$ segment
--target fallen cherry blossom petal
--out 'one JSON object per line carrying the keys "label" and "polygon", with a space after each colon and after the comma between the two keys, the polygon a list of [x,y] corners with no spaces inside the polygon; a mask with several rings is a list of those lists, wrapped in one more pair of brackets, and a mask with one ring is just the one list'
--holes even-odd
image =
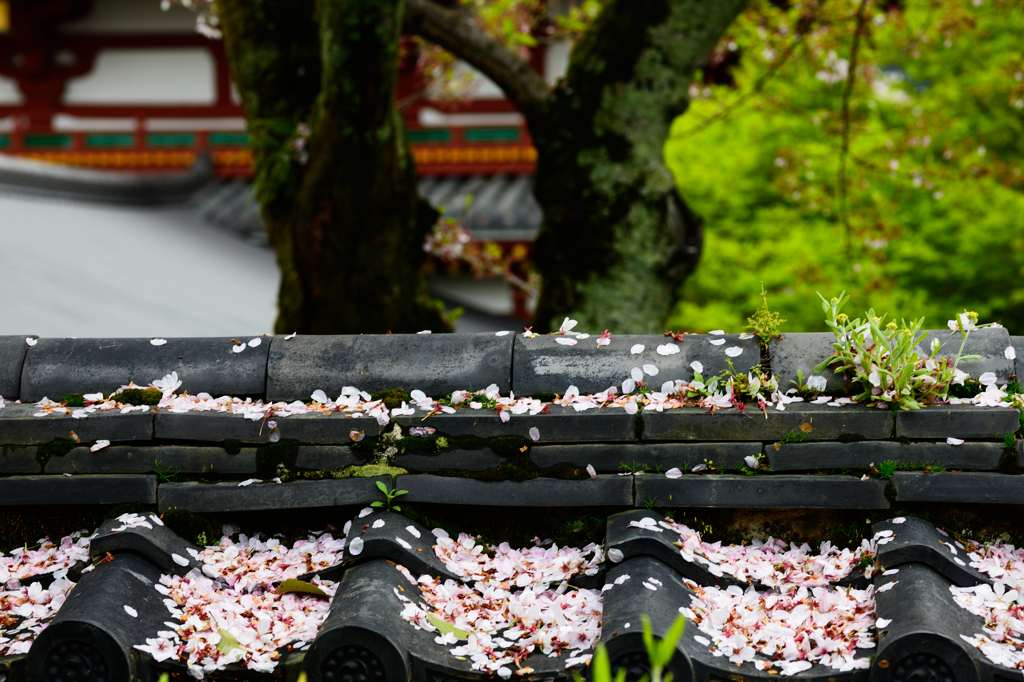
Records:
{"label": "fallen cherry blossom petal", "polygon": [[31,347],[36,345],[38,341],[39,340],[31,337],[26,337],[25,341],[26,341],[27,346]]}
{"label": "fallen cherry blossom petal", "polygon": [[709,343],[712,345],[718,346],[724,344],[726,339],[722,338],[717,338],[719,339],[709,339]]}
{"label": "fallen cherry blossom petal", "polygon": [[965,441],[961,439],[953,437],[947,437],[946,442],[950,445],[962,445]]}
{"label": "fallen cherry blossom petal", "polygon": [[631,355],[640,354],[645,350],[645,346],[642,344],[634,344],[630,350]]}
{"label": "fallen cherry blossom petal", "polygon": [[[156,346],[161,346],[166,344],[168,342],[164,339],[160,338],[154,338],[150,340],[151,345]],[[32,345],[34,344],[29,344]]]}
{"label": "fallen cherry blossom petal", "polygon": [[246,347],[244,343],[242,344],[233,345],[232,349],[233,353],[240,353],[244,351]]}
{"label": "fallen cherry blossom petal", "polygon": [[699,361],[694,361],[690,363],[690,367],[694,372],[699,373],[703,373],[704,369],[702,363]]}
{"label": "fallen cherry blossom petal", "polygon": [[189,565],[189,561],[183,557],[173,552],[171,555],[172,560],[178,565],[184,567]]}
{"label": "fallen cherry blossom petal", "polygon": [[673,467],[665,472],[665,475],[667,478],[674,479],[680,478],[683,474],[678,467]]}
{"label": "fallen cherry blossom petal", "polygon": [[495,336],[500,337],[507,336],[510,332],[507,330],[503,330],[495,333]]}
{"label": "fallen cherry blossom petal", "polygon": [[538,441],[540,437],[540,433],[538,427],[531,427],[529,431],[529,436],[534,442]]}
{"label": "fallen cherry blossom petal", "polygon": [[610,548],[607,553],[608,559],[614,563],[620,563],[624,558],[623,552],[617,548]]}
{"label": "fallen cherry blossom petal", "polygon": [[679,346],[674,343],[667,343],[658,346],[656,350],[657,354],[665,356],[676,354],[680,352]]}
{"label": "fallen cherry blossom petal", "polygon": [[738,346],[734,346],[726,349],[725,352],[727,356],[732,357],[736,357],[743,353],[743,348]]}
{"label": "fallen cherry blossom petal", "polygon": [[361,537],[357,537],[352,539],[348,546],[348,550],[351,555],[355,556],[359,555],[362,551],[364,546],[364,542]]}
{"label": "fallen cherry blossom petal", "polygon": [[586,468],[587,471],[591,478],[597,478],[597,474],[595,469],[592,464],[588,464]]}
{"label": "fallen cherry blossom petal", "polygon": [[900,516],[902,517],[896,517],[891,520],[891,523],[896,524],[901,524],[905,522],[907,518]]}
{"label": "fallen cherry blossom petal", "polygon": [[577,345],[577,340],[563,336],[559,336],[555,338],[556,342],[562,345],[573,346]]}
{"label": "fallen cherry blossom petal", "polygon": [[125,612],[130,616],[134,618],[138,618],[138,612],[133,608],[127,605],[123,606]]}
{"label": "fallen cherry blossom petal", "polygon": [[95,444],[90,447],[90,452],[96,452],[110,445],[110,440],[96,440]]}
{"label": "fallen cherry blossom petal", "polygon": [[650,376],[656,376],[659,372],[658,368],[652,364],[645,364],[641,366],[645,373]]}
{"label": "fallen cherry blossom petal", "polygon": [[1004,357],[1011,360],[1016,359],[1016,354],[1015,349],[1012,345],[1007,347],[1004,351]]}
{"label": "fallen cherry blossom petal", "polygon": [[285,341],[290,340],[296,337],[297,336],[297,332],[293,332],[293,333],[284,337]]}

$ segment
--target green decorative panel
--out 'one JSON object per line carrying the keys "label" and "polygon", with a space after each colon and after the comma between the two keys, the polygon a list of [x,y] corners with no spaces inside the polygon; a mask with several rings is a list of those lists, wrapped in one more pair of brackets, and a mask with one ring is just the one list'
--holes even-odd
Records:
{"label": "green decorative panel", "polygon": [[247,145],[249,140],[248,134],[243,132],[216,132],[208,134],[208,140],[211,145],[218,146],[240,146]]}
{"label": "green decorative panel", "polygon": [[45,148],[49,147],[64,148],[71,146],[71,136],[59,134],[29,134],[24,137],[24,145],[29,148]]}
{"label": "green decorative panel", "polygon": [[195,146],[197,139],[195,134],[189,133],[158,133],[154,134],[149,134],[146,139],[148,146],[155,147],[190,147]]}
{"label": "green decorative panel", "polygon": [[85,146],[90,148],[127,147],[133,147],[135,144],[135,134],[90,134],[85,136]]}
{"label": "green decorative panel", "polygon": [[486,142],[509,141],[515,141],[519,139],[519,130],[515,128],[496,128],[494,129],[468,129],[463,132],[464,139],[468,142]]}
{"label": "green decorative panel", "polygon": [[435,129],[431,130],[417,130],[407,131],[406,136],[408,141],[413,143],[432,142],[448,142],[451,138],[451,134],[449,130],[445,129]]}

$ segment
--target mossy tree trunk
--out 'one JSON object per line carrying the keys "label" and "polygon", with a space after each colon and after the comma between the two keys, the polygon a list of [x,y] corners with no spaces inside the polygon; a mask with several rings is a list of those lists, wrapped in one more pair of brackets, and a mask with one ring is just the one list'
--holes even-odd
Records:
{"label": "mossy tree trunk", "polygon": [[297,331],[318,334],[408,332],[429,328],[439,332],[451,328],[427,294],[422,270],[424,238],[437,214],[418,197],[415,166],[394,101],[402,11],[402,0],[217,0],[217,9],[234,78],[240,90],[252,140],[257,195],[282,275],[276,332]]}
{"label": "mossy tree trunk", "polygon": [[408,0],[407,27],[471,63],[497,83],[524,114],[538,152],[535,193],[545,215],[534,253],[542,283],[534,324],[535,331],[550,331],[567,315],[579,320],[581,328],[593,332],[608,328],[619,333],[660,332],[677,299],[682,281],[693,269],[702,250],[702,223],[679,196],[663,158],[663,147],[673,120],[688,108],[688,89],[696,72],[744,6],[746,0],[609,0],[572,50],[567,76],[550,92],[534,73],[523,73],[505,48],[480,33],[463,11],[437,9],[427,0]]}

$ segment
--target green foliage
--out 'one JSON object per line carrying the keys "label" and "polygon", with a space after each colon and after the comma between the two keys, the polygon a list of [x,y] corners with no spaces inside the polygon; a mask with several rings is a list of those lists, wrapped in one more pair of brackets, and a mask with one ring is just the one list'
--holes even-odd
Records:
{"label": "green foliage", "polygon": [[58,401],[62,403],[67,407],[84,407],[85,404],[83,395],[79,393],[69,393]]}
{"label": "green foliage", "polygon": [[377,508],[382,508],[395,511],[401,511],[401,507],[393,503],[395,498],[407,494],[408,491],[390,488],[381,481],[377,481],[376,486],[385,495],[385,501],[373,501],[370,506]]}
{"label": "green foliage", "polygon": [[70,439],[57,438],[47,443],[41,443],[37,446],[36,459],[41,465],[45,465],[52,456],[63,457],[80,444]]}
{"label": "green foliage", "polygon": [[747,329],[751,329],[758,338],[762,345],[766,347],[769,340],[780,336],[781,324],[787,321],[781,318],[778,312],[774,312],[769,309],[767,302],[767,295],[762,281],[761,288],[762,304],[751,317],[747,317]]}
{"label": "green foliage", "polygon": [[[1019,36],[1024,34],[1024,14],[1015,3],[987,2],[977,5],[949,0],[870,3],[846,126],[843,121],[841,63],[850,58],[855,17],[848,4],[772,3],[760,0],[731,29],[728,37],[740,58],[734,85],[695,85],[689,112],[675,121],[664,155],[682,194],[705,222],[704,257],[685,285],[669,326],[674,329],[738,329],[756,303],[759,280],[774,292],[773,303],[792,331],[825,331],[812,309],[816,290],[843,290],[899,317],[946,321],[949,309],[977,310],[983,319],[999,320],[1008,328],[1024,328],[1024,234],[1017,218],[1024,214],[1024,180],[1020,159],[1024,153],[1024,65],[1020,62]],[[844,127],[849,133],[845,208],[840,190],[839,172]]]}
{"label": "green foliage", "polygon": [[126,389],[110,396],[110,398],[123,404],[134,405],[157,405],[163,397],[161,390],[148,388],[149,389]]}
{"label": "green foliage", "polygon": [[921,331],[924,319],[920,318],[911,323],[890,321],[883,329],[885,315],[877,316],[872,308],[867,311],[864,318],[851,319],[840,310],[849,299],[845,292],[830,301],[819,295],[826,323],[835,335],[834,354],[814,368],[816,374],[831,366],[835,374],[849,373],[863,390],[857,400],[885,403],[903,410],[919,409],[922,405],[944,400],[954,381],[962,381],[967,376],[956,368],[960,360],[981,357],[962,355],[970,330],[989,325],[976,325],[977,313],[965,312],[956,315],[955,326],[961,337],[960,349],[953,360],[935,358],[942,345],[934,340],[929,355],[920,356],[916,350],[926,333]]}
{"label": "green foliage", "polygon": [[174,480],[181,471],[170,467],[164,467],[159,460],[154,460],[154,468],[153,470],[156,475],[159,482],[170,482]]}
{"label": "green foliage", "polygon": [[645,473],[649,471],[649,467],[645,464],[640,464],[633,460],[629,462],[623,461],[620,464],[620,468],[626,473],[633,475],[640,473]]}
{"label": "green foliage", "polygon": [[389,465],[384,463],[369,463],[371,464],[349,466],[340,471],[334,478],[371,478],[381,476],[394,476],[409,473],[406,469]]}
{"label": "green foliage", "polygon": [[[648,658],[650,673],[641,678],[641,682],[672,682],[672,674],[664,672],[675,655],[680,640],[685,630],[686,619],[682,616],[677,617],[662,640],[656,640],[653,634],[650,620],[646,614],[642,616],[643,632],[643,639]],[[591,665],[591,682],[625,682],[627,669],[620,669],[613,675],[610,662],[605,645],[601,643],[595,652]],[[574,682],[583,682],[579,674],[574,674]]]}

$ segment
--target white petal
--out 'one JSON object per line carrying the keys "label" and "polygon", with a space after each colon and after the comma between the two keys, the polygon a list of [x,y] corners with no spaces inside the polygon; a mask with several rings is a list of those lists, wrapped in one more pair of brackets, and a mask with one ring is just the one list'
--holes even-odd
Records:
{"label": "white petal", "polygon": [[432,330],[422,330],[416,333],[419,335],[427,335],[432,334]]}
{"label": "white petal", "polygon": [[624,558],[623,552],[617,548],[612,548],[607,552],[608,559],[615,563],[621,562]]}
{"label": "white petal", "polygon": [[630,351],[633,355],[641,353],[645,350],[645,346],[642,344],[636,344],[632,346]]}
{"label": "white petal", "polygon": [[376,529],[381,528],[385,526],[385,521],[382,519],[376,519],[372,525],[372,528]]}
{"label": "white petal", "polygon": [[709,343],[716,346],[721,345],[725,343],[725,339],[709,339]]}
{"label": "white petal", "polygon": [[246,347],[245,344],[240,344],[232,346],[232,350],[235,354],[240,353],[245,350]]}
{"label": "white petal", "polygon": [[884,592],[892,589],[893,587],[899,581],[892,581],[878,588],[876,592]]}
{"label": "white petal", "polygon": [[736,357],[743,353],[743,349],[738,346],[734,346],[726,349],[725,352],[727,356],[732,357]]}
{"label": "white petal", "polygon": [[724,331],[722,330],[714,330],[707,333],[710,335],[724,335]]}
{"label": "white petal", "polygon": [[876,628],[883,629],[889,625],[893,621],[890,619],[880,618],[876,620]]}
{"label": "white petal", "polygon": [[639,367],[634,367],[631,371],[631,377],[633,381],[638,382],[642,381],[644,376],[643,372]]}
{"label": "white petal", "polygon": [[507,336],[510,332],[506,330],[502,330],[504,331],[499,331],[495,333],[495,336],[500,337]]}
{"label": "white petal", "polygon": [[325,404],[328,402],[328,398],[326,394],[323,390],[318,389],[312,393],[311,398],[314,401],[321,404]]}
{"label": "white petal", "polygon": [[671,343],[668,343],[657,346],[656,352],[660,355],[666,356],[678,353],[679,349],[678,345]]}
{"label": "white petal", "polygon": [[575,339],[562,336],[559,336],[555,339],[558,344],[569,346],[573,346],[577,345],[577,341]]}
{"label": "white petal", "polygon": [[659,372],[658,368],[652,364],[644,364],[642,367],[643,371],[650,376],[656,376]]}
{"label": "white petal", "polygon": [[665,476],[671,479],[675,479],[679,478],[683,475],[681,471],[678,467],[674,467],[665,472]]}
{"label": "white petal", "polygon": [[535,442],[539,440],[540,436],[539,429],[536,427],[531,427],[529,431],[530,438]]}
{"label": "white petal", "polygon": [[134,618],[137,618],[138,614],[136,610],[128,605],[124,605],[124,609],[127,614]]}
{"label": "white petal", "polygon": [[[161,346],[167,343],[168,342],[164,339],[160,338],[155,338],[150,340],[151,345],[156,346]],[[29,344],[32,345],[34,344]]]}
{"label": "white petal", "polygon": [[1016,356],[1014,346],[1008,346],[1004,351],[1004,355],[1006,359],[1015,359]]}
{"label": "white petal", "polygon": [[38,341],[39,340],[31,337],[26,337],[26,342],[27,346],[31,347],[35,345]]}
{"label": "white petal", "polygon": [[698,373],[703,373],[703,367],[702,363],[698,361],[695,361],[689,364],[692,370]]}
{"label": "white petal", "polygon": [[189,561],[185,558],[173,552],[171,555],[172,560],[178,565],[184,567],[189,565]]}
{"label": "white petal", "polygon": [[891,523],[896,524],[901,524],[905,522],[907,518],[903,517],[897,517],[893,519],[892,519]]}
{"label": "white petal", "polygon": [[91,446],[90,451],[95,452],[104,448],[110,445],[110,440],[97,440],[95,444]]}
{"label": "white petal", "polygon": [[597,474],[595,468],[590,464],[588,464],[586,468],[587,471],[591,478],[597,478]]}
{"label": "white petal", "polygon": [[262,339],[259,337],[255,337],[249,341],[247,345],[252,348],[258,347],[261,343]]}
{"label": "white petal", "polygon": [[962,439],[951,437],[947,437],[946,442],[950,445],[962,445],[965,441]]}
{"label": "white petal", "polygon": [[297,336],[297,332],[293,332],[293,333],[284,337],[286,341],[287,340],[290,340],[296,337]]}
{"label": "white petal", "polygon": [[984,372],[979,378],[979,382],[983,385],[994,385],[997,380],[996,376],[994,372]]}
{"label": "white petal", "polygon": [[364,540],[360,537],[355,537],[349,544],[347,549],[351,555],[355,556],[359,555],[362,551],[364,546]]}

